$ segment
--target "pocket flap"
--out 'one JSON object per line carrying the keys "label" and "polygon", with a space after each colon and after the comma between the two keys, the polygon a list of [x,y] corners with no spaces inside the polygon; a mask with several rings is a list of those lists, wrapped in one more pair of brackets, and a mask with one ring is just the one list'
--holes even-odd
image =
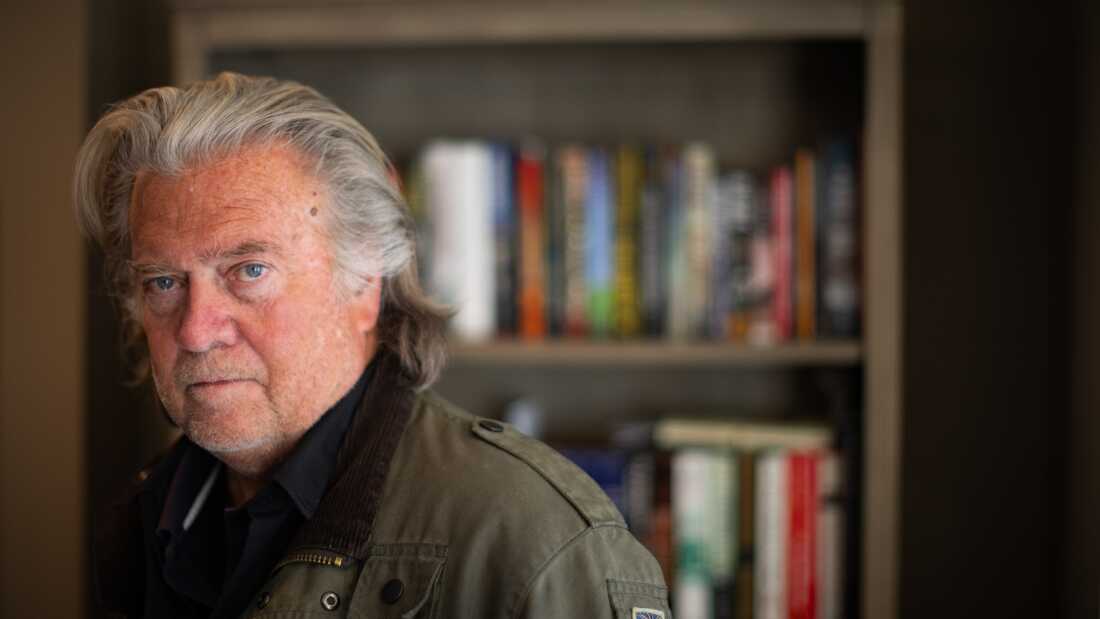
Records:
{"label": "pocket flap", "polygon": [[364,616],[372,618],[399,618],[403,619],[426,615],[430,610],[437,583],[441,578],[446,556],[446,545],[411,544],[381,544],[370,548],[356,587],[355,595],[349,610],[350,616]]}

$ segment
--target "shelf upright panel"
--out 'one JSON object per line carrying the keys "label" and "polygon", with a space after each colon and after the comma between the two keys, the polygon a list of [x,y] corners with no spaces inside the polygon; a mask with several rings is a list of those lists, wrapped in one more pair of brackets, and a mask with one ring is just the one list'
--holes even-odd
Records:
{"label": "shelf upright panel", "polygon": [[902,313],[903,309],[902,270],[901,129],[902,7],[882,2],[870,10],[867,41],[867,106],[864,209],[865,235],[865,385],[863,510],[862,616],[866,618],[898,617],[899,516],[900,512]]}

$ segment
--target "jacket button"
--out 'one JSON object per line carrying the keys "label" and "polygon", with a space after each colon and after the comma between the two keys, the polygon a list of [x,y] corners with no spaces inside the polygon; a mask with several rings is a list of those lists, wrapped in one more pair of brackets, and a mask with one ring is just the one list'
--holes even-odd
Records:
{"label": "jacket button", "polygon": [[334,610],[339,606],[340,600],[339,596],[334,592],[329,591],[323,594],[321,598],[321,604],[324,609],[328,611]]}
{"label": "jacket button", "polygon": [[392,579],[385,584],[381,591],[381,598],[384,603],[389,604],[394,604],[400,599],[403,594],[404,588],[403,582],[398,579]]}
{"label": "jacket button", "polygon": [[487,431],[497,433],[503,432],[504,428],[501,424],[495,421],[489,420],[481,420],[478,424],[481,428]]}
{"label": "jacket button", "polygon": [[257,601],[257,609],[264,609],[269,603],[272,595],[268,592],[263,592]]}

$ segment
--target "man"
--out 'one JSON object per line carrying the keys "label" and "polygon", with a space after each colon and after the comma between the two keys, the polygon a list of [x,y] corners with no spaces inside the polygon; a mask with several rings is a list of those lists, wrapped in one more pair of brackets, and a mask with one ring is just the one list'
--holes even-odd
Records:
{"label": "man", "polygon": [[97,537],[97,588],[104,606],[128,617],[346,616],[351,617],[669,617],[660,567],[626,530],[621,517],[595,484],[553,451],[498,422],[472,417],[427,391],[443,367],[445,312],[426,299],[418,284],[411,222],[385,157],[369,132],[315,91],[294,83],[225,74],[187,87],[152,89],[114,107],[91,129],[78,158],[75,183],[76,212],[85,232],[102,246],[132,342],[144,350],[163,409],[185,435],[162,460],[142,473],[131,494],[102,520]]}

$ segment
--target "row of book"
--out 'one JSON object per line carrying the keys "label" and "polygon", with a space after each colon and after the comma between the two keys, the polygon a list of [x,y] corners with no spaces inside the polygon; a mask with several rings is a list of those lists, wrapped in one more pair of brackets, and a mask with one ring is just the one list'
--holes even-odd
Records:
{"label": "row of book", "polygon": [[431,293],[458,310],[451,325],[458,339],[474,341],[513,336],[530,340],[556,336],[602,338],[660,337],[743,341],[763,345],[797,339],[858,337],[861,311],[857,155],[853,140],[840,139],[825,143],[820,150],[800,148],[792,160],[761,173],[745,170],[720,171],[714,150],[704,143],[660,147],[565,145],[550,150],[539,144],[520,145],[474,140],[439,140],[424,146],[405,174],[410,204],[418,223],[420,266]]}
{"label": "row of book", "polygon": [[561,449],[563,453],[600,484],[624,514],[633,532],[654,553],[672,587],[673,615],[680,619],[837,619],[845,614],[845,551],[847,490],[841,458],[831,448],[831,434],[826,427],[668,419],[655,425],[648,449]]}

